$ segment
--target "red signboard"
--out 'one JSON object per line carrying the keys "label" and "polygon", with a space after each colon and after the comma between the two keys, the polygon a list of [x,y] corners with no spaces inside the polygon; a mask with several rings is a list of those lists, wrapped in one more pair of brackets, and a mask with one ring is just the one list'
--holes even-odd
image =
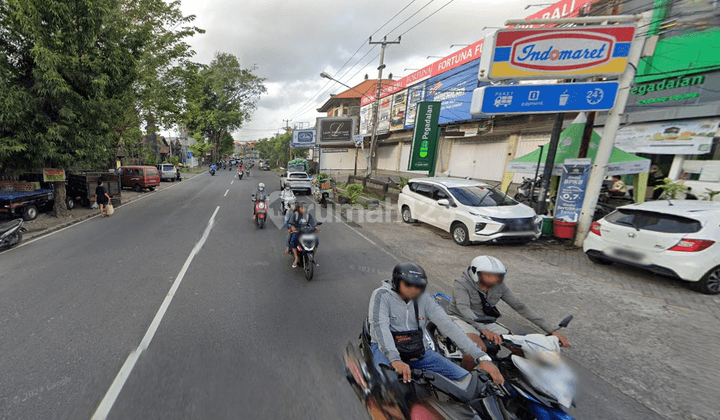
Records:
{"label": "red signboard", "polygon": [[[595,0],[562,0],[544,9],[525,18],[529,20],[534,19],[545,19],[568,18],[579,16],[581,11],[589,11],[590,6]],[[518,27],[552,27],[556,25],[551,24],[549,25],[521,25]]]}

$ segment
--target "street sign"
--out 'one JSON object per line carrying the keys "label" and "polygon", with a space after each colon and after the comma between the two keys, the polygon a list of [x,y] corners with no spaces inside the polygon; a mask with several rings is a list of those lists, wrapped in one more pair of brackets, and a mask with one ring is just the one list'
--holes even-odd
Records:
{"label": "street sign", "polygon": [[482,81],[515,79],[558,79],[576,76],[588,77],[593,76],[617,76],[623,72],[627,64],[630,49],[636,29],[634,25],[607,25],[597,26],[562,28],[504,29],[486,37],[483,48],[478,79]]}
{"label": "street sign", "polygon": [[315,138],[316,130],[312,129],[303,129],[299,130],[294,130],[292,140],[291,147],[296,147],[307,148],[315,146]]}
{"label": "street sign", "polygon": [[573,83],[538,85],[520,85],[486,86],[474,90],[471,106],[471,114],[475,116],[483,114],[521,114],[566,112],[599,111],[609,110],[614,106],[618,91],[619,82],[597,82],[593,83]]}

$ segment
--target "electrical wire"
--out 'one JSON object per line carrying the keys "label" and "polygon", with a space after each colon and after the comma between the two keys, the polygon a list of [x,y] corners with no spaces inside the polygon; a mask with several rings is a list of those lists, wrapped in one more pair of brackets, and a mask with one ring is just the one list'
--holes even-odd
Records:
{"label": "electrical wire", "polygon": [[429,15],[401,34],[400,36],[402,36],[409,32],[418,26],[437,13],[453,2],[455,0],[449,0],[449,1],[434,12]]}

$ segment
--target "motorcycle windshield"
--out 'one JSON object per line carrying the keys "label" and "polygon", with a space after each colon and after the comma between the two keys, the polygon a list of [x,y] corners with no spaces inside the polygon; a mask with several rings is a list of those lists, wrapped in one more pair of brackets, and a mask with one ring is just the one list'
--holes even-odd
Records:
{"label": "motorcycle windshield", "polygon": [[514,355],[511,360],[533,387],[543,394],[553,398],[562,406],[569,409],[577,393],[577,378],[571,368],[564,361],[556,364],[545,364],[535,360],[530,360]]}

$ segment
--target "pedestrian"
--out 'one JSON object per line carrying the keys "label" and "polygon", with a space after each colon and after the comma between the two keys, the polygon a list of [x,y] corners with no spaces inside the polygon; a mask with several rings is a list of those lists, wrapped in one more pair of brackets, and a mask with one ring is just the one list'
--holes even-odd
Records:
{"label": "pedestrian", "polygon": [[657,187],[664,184],[665,175],[663,173],[657,165],[652,165],[649,172],[648,181],[648,186],[653,189],[652,198],[655,200],[659,199],[663,192],[663,190]]}
{"label": "pedestrian", "polygon": [[96,201],[100,209],[101,217],[105,217],[109,215],[107,215],[107,206],[110,201],[110,198],[104,185],[104,181],[100,181],[96,189]]}

